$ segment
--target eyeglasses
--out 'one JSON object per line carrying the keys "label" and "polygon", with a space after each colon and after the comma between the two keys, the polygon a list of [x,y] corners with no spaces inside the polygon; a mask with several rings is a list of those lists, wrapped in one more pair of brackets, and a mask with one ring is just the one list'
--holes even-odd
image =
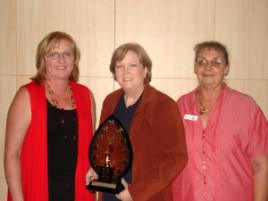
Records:
{"label": "eyeglasses", "polygon": [[61,53],[57,52],[51,52],[47,54],[46,53],[46,57],[49,59],[55,60],[60,58],[60,56],[64,58],[65,59],[73,59],[74,57],[74,53],[72,52],[65,52]]}
{"label": "eyeglasses", "polygon": [[207,66],[217,67],[215,68],[219,67],[224,64],[224,61],[222,59],[218,58],[214,59],[210,61],[209,61],[205,59],[200,59],[202,58],[198,59],[197,58],[196,62],[195,62],[198,67],[209,67]]}

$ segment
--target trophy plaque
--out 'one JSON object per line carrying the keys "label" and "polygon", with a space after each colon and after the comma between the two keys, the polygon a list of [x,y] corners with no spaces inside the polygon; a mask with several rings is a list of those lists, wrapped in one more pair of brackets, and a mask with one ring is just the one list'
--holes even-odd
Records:
{"label": "trophy plaque", "polygon": [[91,181],[87,188],[92,191],[97,191],[113,193],[118,193],[124,189],[124,188],[120,180],[129,169],[132,163],[133,157],[133,153],[129,137],[126,131],[120,122],[112,114],[101,124],[95,133],[92,139],[89,149],[89,158],[91,165],[94,170],[98,175],[98,179]]}

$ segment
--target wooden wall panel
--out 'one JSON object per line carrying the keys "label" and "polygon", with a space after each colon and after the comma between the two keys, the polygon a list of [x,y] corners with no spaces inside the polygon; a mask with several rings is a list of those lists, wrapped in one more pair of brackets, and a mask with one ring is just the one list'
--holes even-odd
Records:
{"label": "wooden wall panel", "polygon": [[3,201],[7,200],[7,188],[5,179],[0,179],[0,199]]}
{"label": "wooden wall panel", "polygon": [[0,24],[1,22],[0,31],[0,63],[0,75],[15,75],[16,73],[16,1],[14,0],[0,0]]}
{"label": "wooden wall panel", "polygon": [[16,77],[11,75],[11,76],[6,75],[4,76],[0,75],[0,103],[1,107],[0,114],[0,159],[1,163],[0,168],[0,200],[5,200],[6,198],[6,184],[5,179],[3,162],[4,158],[4,145],[5,137],[6,119],[9,106],[12,100],[16,90]]}
{"label": "wooden wall panel", "polygon": [[222,1],[218,0],[216,6],[215,38],[225,43],[230,50],[231,58],[231,69],[229,78],[234,79],[268,79],[268,59],[267,55],[268,49],[268,42],[267,38],[268,34],[268,0],[228,0]]}
{"label": "wooden wall panel", "polygon": [[51,0],[43,1],[26,0],[22,1],[18,1],[18,51],[18,74],[25,75],[31,75],[35,73],[35,54],[37,46],[40,40],[48,33],[55,30],[64,31],[72,35],[77,42],[82,52],[81,71],[81,75],[86,76],[110,76],[109,72],[104,68],[108,65],[110,54],[114,47],[114,32],[113,28],[114,20],[114,2],[111,0],[78,0],[80,1],[63,0],[55,1]]}
{"label": "wooden wall panel", "polygon": [[[10,104],[16,90],[16,76],[15,78],[16,72],[16,1],[14,0],[6,1],[8,0],[0,0],[0,24],[1,22],[0,31],[0,42],[1,46],[0,51],[0,103],[1,107],[0,114],[0,160],[2,164],[4,158],[4,145],[5,137],[6,119],[8,108]],[[3,199],[5,195],[2,190],[6,188],[4,172],[3,165],[0,165],[0,184],[1,182],[0,191],[0,200],[5,200]]]}
{"label": "wooden wall panel", "polygon": [[[83,84],[89,87],[94,94],[94,97],[96,105],[96,128],[98,127],[101,110],[104,98],[110,93],[114,90],[114,83],[113,78],[94,78],[82,77],[80,80],[82,84]],[[105,68],[108,70],[108,67]]]}
{"label": "wooden wall panel", "polygon": [[31,81],[29,76],[27,75],[19,75],[15,78],[17,78],[16,81],[16,86],[18,91],[19,88],[20,87],[26,83],[30,82]]}
{"label": "wooden wall panel", "polygon": [[137,42],[144,46],[153,61],[153,78],[170,78],[193,77],[192,69],[193,53],[193,45],[198,41],[213,37],[214,23],[214,0],[206,0],[202,1],[196,0],[180,0],[182,1],[172,0],[167,1],[159,0],[149,0],[141,2],[142,1],[122,0],[116,0],[116,21],[115,40],[116,46],[126,42]]}
{"label": "wooden wall panel", "polygon": [[195,78],[187,79],[168,79],[162,78],[164,79],[154,79],[151,84],[159,90],[164,92],[176,101],[181,95],[187,93],[191,91],[197,86],[197,82]]}

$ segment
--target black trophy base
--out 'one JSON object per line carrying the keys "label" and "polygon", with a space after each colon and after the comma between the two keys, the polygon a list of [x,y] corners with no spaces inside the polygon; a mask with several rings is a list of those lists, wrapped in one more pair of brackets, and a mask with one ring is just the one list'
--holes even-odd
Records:
{"label": "black trophy base", "polygon": [[97,191],[109,193],[117,194],[121,192],[124,188],[124,187],[120,181],[118,182],[112,183],[104,182],[96,180],[95,180],[91,182],[90,183],[87,187],[88,190],[93,191]]}

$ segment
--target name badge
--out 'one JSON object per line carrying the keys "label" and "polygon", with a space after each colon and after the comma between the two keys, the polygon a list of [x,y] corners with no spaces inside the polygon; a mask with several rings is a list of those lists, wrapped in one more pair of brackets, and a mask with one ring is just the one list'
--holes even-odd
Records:
{"label": "name badge", "polygon": [[196,115],[189,114],[185,114],[184,117],[185,120],[196,121],[198,120],[198,116]]}

